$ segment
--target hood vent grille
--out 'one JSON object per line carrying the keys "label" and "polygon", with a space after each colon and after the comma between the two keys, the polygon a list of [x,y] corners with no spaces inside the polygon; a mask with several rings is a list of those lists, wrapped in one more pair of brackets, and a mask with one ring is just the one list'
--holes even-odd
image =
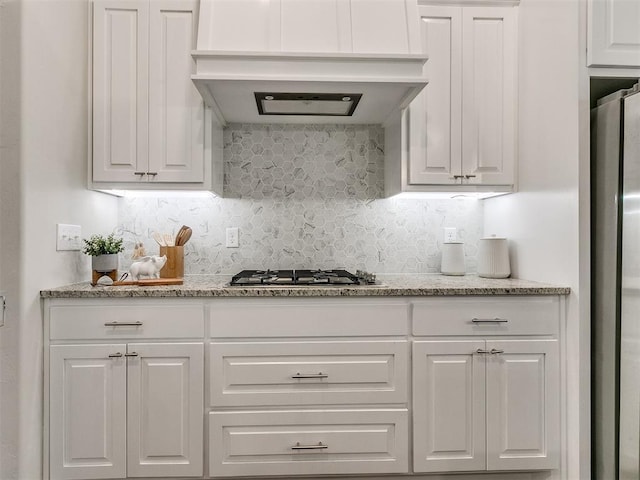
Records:
{"label": "hood vent grille", "polygon": [[323,93],[301,93],[255,92],[255,97],[259,115],[291,115],[298,116],[302,115],[319,116],[352,116],[363,94]]}

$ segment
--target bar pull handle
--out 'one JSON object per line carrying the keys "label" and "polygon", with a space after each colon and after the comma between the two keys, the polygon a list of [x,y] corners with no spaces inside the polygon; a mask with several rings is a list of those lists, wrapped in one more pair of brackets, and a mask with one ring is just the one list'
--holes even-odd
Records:
{"label": "bar pull handle", "polygon": [[480,354],[486,354],[491,353],[491,351],[484,349],[478,348],[475,353]]}
{"label": "bar pull handle", "polygon": [[476,175],[464,175],[464,177],[465,179],[476,178]]}
{"label": "bar pull handle", "polygon": [[113,322],[108,322],[103,325],[106,327],[111,327],[130,326],[134,326],[138,327],[143,325],[143,323],[139,321],[133,322],[119,322],[115,321]]}
{"label": "bar pull handle", "polygon": [[107,355],[110,358],[119,358],[123,356],[123,354],[119,352],[115,352],[117,353]]}
{"label": "bar pull handle", "polygon": [[136,352],[130,352],[132,353],[127,353],[123,356],[128,357],[138,357],[139,354]]}
{"label": "bar pull handle", "polygon": [[134,172],[134,175],[140,176],[144,176],[148,173],[144,172]]}
{"label": "bar pull handle", "polygon": [[6,298],[4,294],[0,294],[0,327],[4,326],[5,322],[5,317],[7,305],[6,304]]}
{"label": "bar pull handle", "polygon": [[329,446],[320,442],[318,444],[306,445],[301,445],[299,441],[295,445],[290,448],[293,450],[316,450],[327,449]]}
{"label": "bar pull handle", "polygon": [[296,379],[317,379],[328,378],[328,374],[324,374],[320,372],[316,374],[302,374],[298,372],[294,375],[291,376],[291,378]]}
{"label": "bar pull handle", "polygon": [[158,172],[147,172],[147,175],[152,176],[154,177],[158,175]]}
{"label": "bar pull handle", "polygon": [[452,175],[451,174],[450,179],[456,180],[465,177],[462,175]]}
{"label": "bar pull handle", "polygon": [[503,351],[505,350],[499,349],[492,348],[489,353],[493,355],[497,354],[501,354],[505,352]]}
{"label": "bar pull handle", "polygon": [[509,319],[498,318],[500,317],[490,318],[477,318],[475,317],[471,319],[472,324],[473,323],[507,323]]}

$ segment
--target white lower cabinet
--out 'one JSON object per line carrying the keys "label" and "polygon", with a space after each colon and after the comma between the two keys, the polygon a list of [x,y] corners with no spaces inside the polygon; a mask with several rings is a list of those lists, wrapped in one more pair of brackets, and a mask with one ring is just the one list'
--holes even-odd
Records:
{"label": "white lower cabinet", "polygon": [[131,343],[127,344],[81,345],[55,345],[50,347],[50,462],[52,479],[91,479],[108,478],[201,476],[203,472],[203,419],[203,343]]}
{"label": "white lower cabinet", "polygon": [[45,480],[74,480],[139,478],[187,478],[324,476],[372,478],[385,475],[469,472],[528,472],[560,468],[560,336],[564,302],[559,296],[468,297],[395,299],[125,299],[47,299],[45,306]]}
{"label": "white lower cabinet", "polygon": [[[560,376],[559,343],[554,332],[558,330],[560,316],[558,303],[550,299],[529,300],[510,299],[493,303],[484,300],[462,301],[459,306],[449,300],[414,305],[414,331],[425,332],[425,325],[431,325],[433,337],[416,339],[413,344],[413,428],[414,472],[553,470],[560,467]],[[440,326],[433,316],[440,314]],[[536,320],[536,310],[541,318]]]}

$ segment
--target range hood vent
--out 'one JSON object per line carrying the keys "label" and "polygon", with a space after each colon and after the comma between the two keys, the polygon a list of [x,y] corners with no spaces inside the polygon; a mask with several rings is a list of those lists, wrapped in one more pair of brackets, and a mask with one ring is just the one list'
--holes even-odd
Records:
{"label": "range hood vent", "polygon": [[267,92],[256,92],[255,97],[259,115],[292,115],[299,116],[303,115],[324,116],[352,116],[363,94],[327,93],[289,93]]}
{"label": "range hood vent", "polygon": [[406,107],[427,83],[424,73],[425,57],[422,52],[417,0],[200,0],[197,48],[193,53],[197,71],[191,78],[206,102],[214,111],[223,125],[227,123],[316,123],[384,124],[398,110]]}

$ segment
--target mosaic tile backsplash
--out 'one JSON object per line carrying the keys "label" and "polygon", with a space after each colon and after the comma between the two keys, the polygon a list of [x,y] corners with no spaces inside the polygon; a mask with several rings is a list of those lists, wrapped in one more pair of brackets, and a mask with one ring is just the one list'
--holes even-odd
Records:
{"label": "mosaic tile backsplash", "polygon": [[[124,198],[120,200],[118,232],[124,235],[126,251],[121,261],[121,268],[127,268],[135,242],[143,242],[149,255],[159,250],[151,236],[155,231],[175,233],[183,223],[193,228],[193,236],[185,248],[185,274],[236,273],[243,269],[282,268],[332,268],[361,269],[378,273],[435,273],[439,271],[443,227],[457,227],[459,240],[465,243],[467,272],[475,272],[478,240],[482,234],[483,214],[482,202],[471,200],[427,200],[384,198],[384,129],[375,125],[246,125],[232,124],[224,130],[224,198]],[[239,227],[240,248],[225,248],[225,231],[227,227]]]}

